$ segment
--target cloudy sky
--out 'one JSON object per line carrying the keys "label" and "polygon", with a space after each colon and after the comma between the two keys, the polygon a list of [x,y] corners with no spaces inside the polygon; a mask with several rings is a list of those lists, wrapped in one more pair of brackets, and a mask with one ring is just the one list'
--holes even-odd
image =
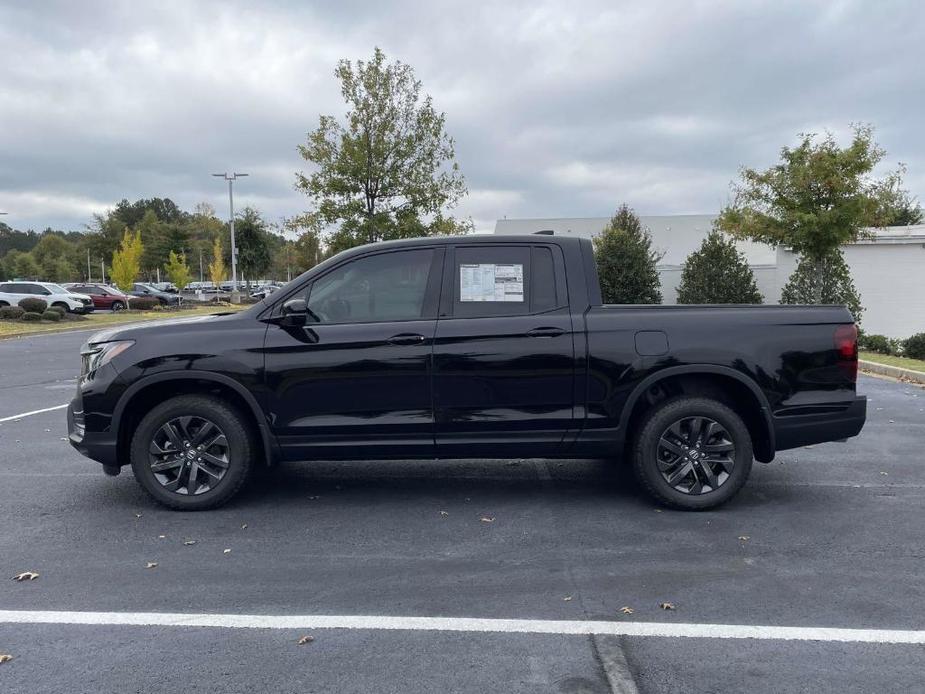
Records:
{"label": "cloudy sky", "polygon": [[188,208],[203,200],[226,212],[226,189],[209,173],[233,169],[251,174],[236,189],[236,203],[255,205],[272,221],[304,211],[308,201],[293,188],[294,173],[305,167],[296,149],[322,113],[339,115],[345,110],[332,72],[338,58],[367,59],[375,46],[412,66],[446,119],[470,193],[456,212],[473,218],[478,229],[490,230],[498,217],[604,216],[624,200],[643,214],[714,213],[728,200],[730,183],[740,165],[767,167],[798,132],[830,130],[843,136],[852,122],[872,122],[892,168],[900,160],[908,165],[907,187],[925,198],[925,91],[922,76],[925,6],[919,0],[883,2],[618,1],[388,2],[369,0],[266,2],[206,1],[55,2],[0,0],[0,209],[14,228],[79,228],[122,198],[165,196]]}

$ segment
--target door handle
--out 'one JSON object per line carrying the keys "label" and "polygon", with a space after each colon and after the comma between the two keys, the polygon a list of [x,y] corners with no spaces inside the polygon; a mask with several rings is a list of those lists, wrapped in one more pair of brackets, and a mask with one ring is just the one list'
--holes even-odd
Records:
{"label": "door handle", "polygon": [[527,332],[526,336],[531,337],[548,338],[560,336],[566,333],[565,329],[554,327],[538,327]]}
{"label": "door handle", "polygon": [[387,343],[395,345],[409,345],[422,344],[426,339],[424,335],[404,333],[402,334],[395,335],[387,339]]}

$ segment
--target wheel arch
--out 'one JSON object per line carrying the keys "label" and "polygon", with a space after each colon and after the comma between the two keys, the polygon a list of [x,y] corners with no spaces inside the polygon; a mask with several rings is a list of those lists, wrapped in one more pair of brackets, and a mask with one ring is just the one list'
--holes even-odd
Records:
{"label": "wheel arch", "polygon": [[701,395],[714,398],[732,407],[743,419],[753,439],[755,458],[762,462],[771,462],[775,453],[775,437],[769,402],[757,383],[740,372],[730,368],[716,365],[690,365],[666,368],[650,375],[638,384],[627,400],[620,417],[619,431],[624,432],[623,446],[629,446],[636,425],[649,410],[667,397],[680,393]]}
{"label": "wheel arch", "polygon": [[189,394],[214,394],[236,405],[245,417],[252,423],[259,438],[266,465],[272,465],[280,458],[276,441],[270,431],[261,407],[251,392],[238,381],[222,374],[201,371],[185,371],[181,373],[171,372],[151,375],[132,384],[119,399],[113,413],[112,429],[116,432],[117,460],[127,460],[131,437],[134,428],[150,407],[170,397]]}

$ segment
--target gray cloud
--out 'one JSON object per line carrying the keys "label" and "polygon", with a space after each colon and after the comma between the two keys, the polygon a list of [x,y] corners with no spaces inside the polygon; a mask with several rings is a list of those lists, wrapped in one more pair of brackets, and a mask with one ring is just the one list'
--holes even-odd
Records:
{"label": "gray cloud", "polygon": [[271,220],[301,212],[308,202],[292,188],[294,173],[305,166],[295,150],[320,113],[342,113],[343,107],[332,70],[339,57],[367,58],[375,45],[413,66],[446,117],[471,194],[458,210],[488,229],[499,216],[599,216],[625,201],[645,213],[715,212],[725,201],[739,165],[767,166],[800,131],[846,132],[850,122],[873,122],[891,168],[900,160],[909,164],[908,186],[925,193],[925,139],[918,124],[925,103],[916,51],[925,26],[921,3],[695,2],[374,2],[354,0],[338,3],[139,2],[4,2],[0,7],[0,203],[14,227],[79,227],[123,197],[169,196],[186,208],[205,200],[224,210],[224,188],[208,174],[232,168],[252,174],[236,189],[240,203],[257,205]]}

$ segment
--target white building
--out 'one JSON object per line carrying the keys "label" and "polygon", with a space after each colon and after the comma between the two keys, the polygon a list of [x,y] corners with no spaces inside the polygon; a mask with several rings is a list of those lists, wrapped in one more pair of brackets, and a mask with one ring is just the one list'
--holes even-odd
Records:
{"label": "white building", "polygon": [[[925,330],[925,225],[870,230],[874,238],[843,246],[843,250],[864,307],[863,326],[867,332],[902,338]],[[641,222],[652,234],[654,248],[665,254],[658,267],[664,303],[676,303],[676,286],[680,283],[681,266],[689,254],[698,248],[712,227],[714,215],[675,215],[671,216],[640,216]],[[788,250],[748,241],[737,241],[736,245],[745,256],[754,273],[759,289],[767,303],[778,303],[782,288],[795,268],[798,256]],[[535,219],[501,219],[496,222],[495,234],[530,234],[540,230],[552,230],[557,235],[592,238],[598,235],[609,222],[609,218],[539,218]]]}

